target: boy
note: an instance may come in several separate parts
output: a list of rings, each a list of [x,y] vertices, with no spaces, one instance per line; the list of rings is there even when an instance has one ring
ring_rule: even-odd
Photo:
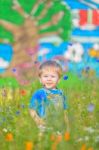
[[[40,89],[35,92],[32,97],[30,103],[30,107],[29,105],[30,110],[29,111],[31,116],[34,120],[36,122],[37,126],[46,126],[48,129],[48,127],[52,129],[61,132],[59,131],[65,130],[66,132],[66,126],[68,131],[69,130],[69,126],[68,119],[66,112],[67,107],[66,98],[63,94],[62,90],[58,89],[57,87],[57,83],[58,83],[60,78],[62,74],[62,69],[60,65],[55,61],[50,60],[41,64],[39,68],[39,73],[38,71],[40,81],[43,86],[44,87]]]

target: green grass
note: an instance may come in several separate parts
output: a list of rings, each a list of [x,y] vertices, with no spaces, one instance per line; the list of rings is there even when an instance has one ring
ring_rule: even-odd
[[[30,86],[25,87],[19,86],[19,85],[15,79],[8,78],[5,81],[0,79],[0,85],[2,85],[0,89],[0,149],[3,150],[26,150],[26,142],[30,140],[33,144],[33,150],[52,150],[52,145],[55,144],[55,141],[51,141],[50,136],[54,133],[50,131],[49,131],[44,134],[43,135],[41,139],[39,136],[39,131],[35,123],[30,116],[28,111],[28,107],[31,96],[33,92],[37,89],[41,87],[41,86],[38,81],[36,81]],[[58,86],[59,88],[64,90],[65,94],[67,95],[68,101],[69,106],[68,113],[70,124],[70,139],[69,141],[65,141],[63,135],[62,136],[62,140],[59,144],[58,142],[56,149],[59,150],[81,150],[82,145],[85,144],[86,146],[86,150],[88,150],[88,148],[93,147],[93,150],[98,150],[99,146],[99,121],[98,117],[99,113],[99,102],[98,104],[99,96],[99,80],[94,77],[90,79],[78,79],[77,76],[70,73],[68,73],[68,80],[63,80],[62,78]],[[9,142],[5,140],[6,134],[9,133],[9,132],[13,134],[13,141]],[[88,107],[91,102],[94,106],[94,110],[91,112],[88,111]],[[26,95],[22,96],[23,95],[19,92],[24,89],[26,91]],[[5,89],[6,93],[3,97],[2,93]],[[8,84],[9,82],[10,80],[10,85]],[[59,117],[59,121],[60,123],[60,119]]]

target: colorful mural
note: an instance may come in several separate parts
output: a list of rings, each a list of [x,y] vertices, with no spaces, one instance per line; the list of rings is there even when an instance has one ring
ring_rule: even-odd
[[[39,52],[39,53],[47,48],[47,53],[41,56],[42,55],[38,55],[38,59],[41,61],[43,59],[50,59],[55,57],[56,56],[60,56],[68,63],[65,63],[68,70],[74,72],[75,70],[77,74],[79,74],[88,67],[89,69],[95,71],[96,76],[99,76],[99,33],[99,5],[98,1],[84,0],[66,0],[65,3],[69,8],[71,12],[72,16],[72,26],[71,39],[67,42],[64,41],[62,44],[62,42],[57,44],[57,42],[47,43],[41,43],[41,48]]]
[[[36,76],[36,72],[37,64],[37,53],[39,49],[40,45],[39,44],[39,40],[45,40],[42,38],[48,39],[53,37],[62,41],[66,41],[69,40],[70,36],[71,26],[72,26],[71,21],[71,16],[70,11],[66,5],[60,1],[54,1],[30,0],[28,4],[28,6],[25,0],[17,0],[11,1],[13,0],[9,0],[5,1],[0,1],[0,35],[1,49],[3,48],[4,50],[4,47],[2,47],[2,44],[9,44],[12,46],[13,51],[13,55],[12,60],[9,65],[4,68],[0,68],[4,70],[2,71],[4,72],[0,71],[2,77],[7,76],[15,76],[20,83],[23,84],[31,83],[32,78],[33,74],[35,79]],[[0,54],[1,62],[2,64],[3,59],[1,55]],[[8,55],[7,52],[6,55]],[[4,14],[6,13],[7,15]]]
[[[80,73],[87,67],[95,71],[96,75],[99,76],[99,37],[99,4],[97,1],[85,0],[73,0],[75,1],[70,0],[62,1],[56,0],[52,2],[51,0],[49,2],[40,0],[36,1],[34,0],[30,0],[30,4],[29,2],[28,7],[24,0],[15,0],[13,1],[10,0],[6,1],[1,1],[0,4],[0,74],[2,77],[7,76],[12,76],[16,77],[18,81],[22,84],[29,84],[32,80],[32,75],[36,76],[36,70],[38,65],[43,61],[47,59],[57,59],[63,66],[64,70],[72,71],[77,70],[76,71],[80,70]],[[8,51],[10,46],[11,52]],[[6,11],[3,10],[6,6]],[[6,65],[3,67],[3,63]]]
[[[0,0],[0,150],[73,150],[99,150],[99,77],[99,0]],[[65,107],[65,95],[66,97],[66,106],[68,109],[61,113],[59,107],[54,109],[53,104],[51,110],[48,104],[55,102],[55,107],[57,104],[57,100],[61,100],[58,96],[56,92],[51,93],[50,91],[57,91],[56,87],[45,89],[46,92],[43,96],[41,91],[36,97],[36,92],[43,87],[37,77],[37,70],[40,64],[46,60],[50,60],[53,59],[62,65],[64,73],[56,86],[64,100],[63,101]],[[46,111],[48,106],[49,114],[53,114],[52,117],[44,117],[39,119],[38,113],[33,115],[34,119],[29,115],[29,101],[34,97],[35,108],[44,112],[43,106],[46,106]],[[63,121],[63,112],[67,114],[64,118],[63,130],[60,130],[59,127]],[[56,99],[46,99],[44,98],[46,94],[51,94],[50,97],[54,97]],[[54,123],[55,126],[51,127],[48,124]],[[35,119],[39,120],[37,125]],[[64,124],[67,119],[68,123]],[[39,98],[39,102],[35,101]]]

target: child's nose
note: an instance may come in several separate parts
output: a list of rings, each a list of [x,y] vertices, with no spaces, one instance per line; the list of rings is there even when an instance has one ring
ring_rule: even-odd
[[[52,80],[51,79],[51,77],[48,77],[48,81]]]

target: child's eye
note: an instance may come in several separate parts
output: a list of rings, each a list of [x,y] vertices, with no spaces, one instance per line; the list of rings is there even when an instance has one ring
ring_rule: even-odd
[[[55,78],[55,76],[50,76],[53,78]]]
[[[46,74],[44,77],[48,77]]]

